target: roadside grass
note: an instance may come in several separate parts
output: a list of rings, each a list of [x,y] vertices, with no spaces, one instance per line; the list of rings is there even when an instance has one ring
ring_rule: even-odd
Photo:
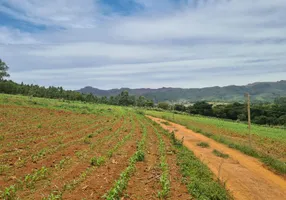
[[[215,149],[212,151],[213,154],[219,157],[227,159],[225,158],[229,158],[229,155],[221,152]]]
[[[183,177],[182,181],[187,187],[189,192],[193,198],[200,200],[212,199],[215,200],[229,200],[234,199],[229,193],[225,187],[225,184],[220,182],[219,180],[215,179],[213,174],[208,167],[197,158],[192,151],[187,148],[183,145],[183,141],[176,140],[174,132],[170,133],[163,129],[157,123],[153,122],[154,127],[158,127],[158,130],[168,137],[176,151],[177,164],[180,168],[181,173]]]
[[[182,142],[176,139],[173,132],[171,136],[172,142],[177,150],[177,162],[180,167],[181,172],[184,178],[185,178],[185,182],[188,188],[189,193],[195,198],[199,200],[211,199],[222,200],[228,200],[232,198],[226,189],[224,184],[220,184],[220,182],[213,179],[213,175],[207,166],[200,161],[194,154],[192,151],[183,146]],[[170,133],[165,133],[168,134]]]
[[[144,111],[149,115],[171,121],[179,124],[184,125],[189,129],[201,134],[218,142],[226,145],[230,148],[236,149],[245,154],[257,158],[263,163],[270,169],[279,174],[284,175],[286,174],[286,162],[280,160],[266,153],[259,151],[252,146],[250,146],[247,144],[242,144],[228,138],[222,135],[218,135],[205,131],[200,128],[196,127],[190,123],[196,116],[181,115],[177,114],[174,121],[172,117],[172,113],[164,112]],[[280,141],[284,144],[284,139],[286,135],[284,130],[266,127],[260,127],[256,125],[254,127],[255,134],[258,134],[259,130],[263,130],[263,135],[265,136],[268,130],[268,136],[276,138],[278,136],[271,136],[272,134],[275,135],[278,131],[279,133],[278,135],[284,134]],[[200,121],[206,119],[205,123],[211,121],[209,120],[220,121],[220,122],[223,120],[211,118],[209,119],[205,117],[198,117]],[[237,123],[231,122],[225,122],[228,123],[232,123],[232,126],[240,126],[242,125]],[[224,127],[221,131],[227,131],[229,127]],[[224,125],[219,125],[222,126]]]
[[[201,142],[197,143],[197,146],[199,146],[203,148],[208,148],[211,146],[206,142]]]

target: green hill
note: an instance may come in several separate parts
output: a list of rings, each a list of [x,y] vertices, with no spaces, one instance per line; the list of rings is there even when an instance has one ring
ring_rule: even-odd
[[[164,101],[173,101],[192,102],[204,100],[209,101],[229,102],[236,101],[244,101],[244,95],[247,91],[251,95],[252,101],[271,102],[277,97],[286,96],[286,80],[275,82],[262,82],[254,83],[243,86],[237,86],[233,85],[222,87],[195,88],[186,89],[180,88],[164,88],[152,89],[148,88],[132,89],[126,88],[106,90],[102,90],[88,86],[77,91],[84,93],[91,93],[97,96],[111,96],[118,95],[121,91],[126,90],[131,94],[139,96],[140,95],[144,96],[157,102]]]

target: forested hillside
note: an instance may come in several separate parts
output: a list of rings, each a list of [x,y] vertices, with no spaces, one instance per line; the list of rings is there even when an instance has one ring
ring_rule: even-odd
[[[106,90],[101,90],[96,88],[88,87],[83,88],[77,91],[87,94],[91,93],[97,96],[112,96],[117,95],[126,90],[132,95],[138,96],[142,95],[149,99],[153,99],[155,102],[168,101],[178,101],[194,102],[203,100],[208,101],[232,102],[237,101],[239,102],[244,101],[244,96],[245,92],[250,93],[252,101],[261,102],[273,102],[277,97],[286,96],[286,81],[270,82],[264,82],[249,84],[245,86],[239,86],[213,87],[198,89],[193,88],[189,89],[177,88],[170,88],[148,89],[150,88],[132,89],[126,88]]]

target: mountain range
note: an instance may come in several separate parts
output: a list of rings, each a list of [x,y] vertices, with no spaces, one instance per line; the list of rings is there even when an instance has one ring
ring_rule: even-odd
[[[273,101],[276,97],[286,96],[286,80],[282,80],[277,82],[258,82],[242,86],[230,85],[231,86],[219,87],[220,86],[201,88],[191,88],[187,89],[183,88],[167,88],[165,87],[156,89],[144,88],[134,89],[126,88],[103,90],[89,86],[83,88],[77,91],[87,94],[91,93],[96,96],[115,96],[126,90],[132,95],[140,96],[144,96],[149,99],[152,99],[156,102],[166,101],[185,102],[194,102],[203,100],[211,102],[231,102],[236,101],[240,102],[245,100],[244,94],[249,92],[252,101],[263,102],[269,102]]]

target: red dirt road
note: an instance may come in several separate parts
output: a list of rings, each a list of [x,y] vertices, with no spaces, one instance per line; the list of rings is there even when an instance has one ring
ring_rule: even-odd
[[[182,139],[184,136],[184,145],[188,148],[193,151],[195,155],[203,161],[219,179],[226,182],[227,189],[230,190],[235,199],[244,200],[284,200],[286,199],[286,180],[263,167],[263,164],[256,159],[219,143],[200,134],[194,132],[181,125],[170,122],[170,126],[160,123],[166,121],[159,118],[148,116],[149,118],[158,123],[166,130],[170,131],[174,131],[177,139]],[[216,156],[211,152],[215,149],[229,155],[230,157],[226,159],[220,158]],[[206,142],[211,146],[208,148],[202,148],[196,144],[200,142]]]

